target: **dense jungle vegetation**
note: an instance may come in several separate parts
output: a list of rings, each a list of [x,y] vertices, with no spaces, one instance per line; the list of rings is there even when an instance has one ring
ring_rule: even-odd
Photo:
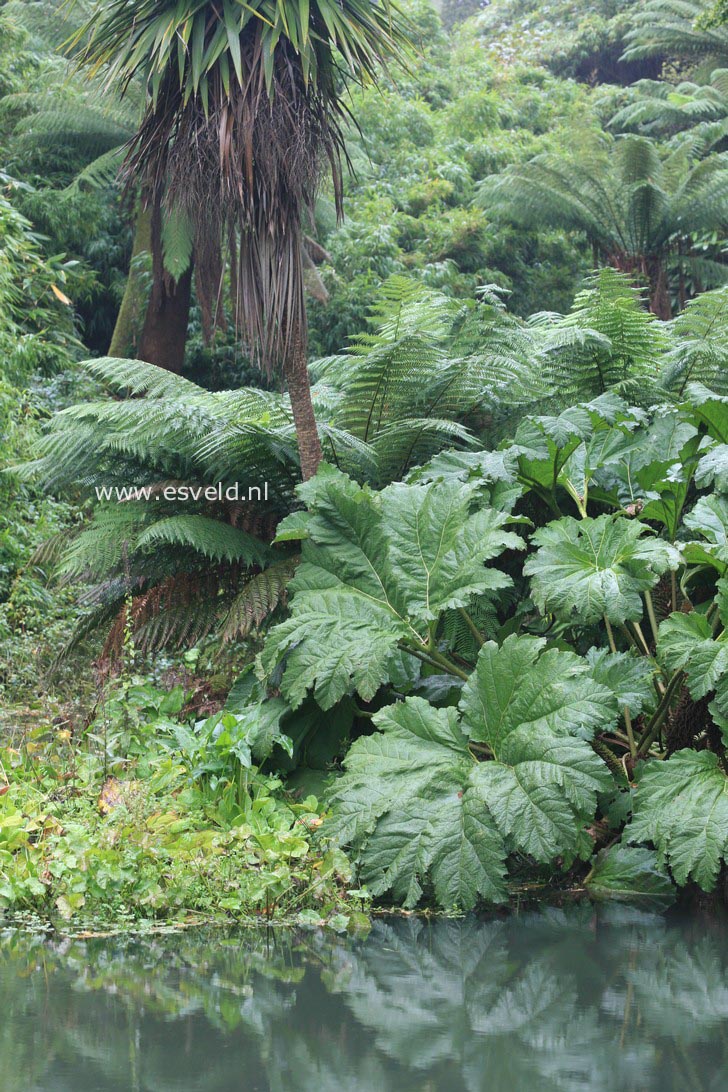
[[[724,9],[701,0],[516,0],[405,3],[139,0],[133,18],[122,0],[5,0],[0,18],[0,912],[80,919],[245,919],[259,915],[356,928],[376,905],[464,910],[527,898],[637,899],[654,906],[726,892],[728,845],[728,33]]]

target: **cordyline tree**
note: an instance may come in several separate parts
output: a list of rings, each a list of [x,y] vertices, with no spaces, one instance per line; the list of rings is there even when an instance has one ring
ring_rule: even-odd
[[[106,69],[106,80],[124,94],[138,76],[146,83],[147,99],[143,119],[129,144],[122,173],[128,186],[137,187],[151,213],[152,255],[161,255],[162,219],[171,216],[190,225],[199,283],[221,285],[223,247],[227,250],[246,345],[267,371],[280,366],[287,381],[304,479],[315,473],[321,454],[307,370],[307,333],[302,252],[304,216],[311,213],[317,187],[326,167],[332,178],[337,210],[342,215],[342,165],[347,109],[343,99],[347,80],[374,81],[383,64],[402,57],[407,44],[405,21],[390,0],[170,0],[102,0],[75,41],[76,57],[92,69]],[[170,300],[189,291],[189,284],[171,284],[165,281]]]

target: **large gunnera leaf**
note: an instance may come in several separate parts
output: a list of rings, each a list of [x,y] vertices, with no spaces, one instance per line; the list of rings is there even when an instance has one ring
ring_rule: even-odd
[[[640,619],[644,610],[640,593],[652,588],[664,572],[678,567],[680,559],[679,551],[664,541],[650,536],[650,528],[639,521],[619,516],[604,515],[580,520],[567,517],[550,523],[533,535],[532,540],[539,548],[524,566],[524,573],[532,578],[532,596],[543,612],[555,614],[564,620],[594,623],[605,615],[613,623]]]
[[[633,821],[628,829],[629,842],[651,842],[667,861],[678,884],[684,885],[691,876],[704,890],[709,891],[715,886],[721,861],[726,859],[728,848],[728,780],[716,754],[706,751],[681,750],[665,761],[647,762],[639,776]]]
[[[401,641],[421,650],[429,644],[429,628],[446,609],[466,606],[472,597],[510,585],[510,577],[484,564],[508,548],[521,548],[523,540],[505,528],[509,515],[487,507],[471,512],[477,484],[394,484],[378,494],[360,486],[330,467],[300,490],[310,510],[282,522],[280,536],[304,538],[301,564],[289,588],[292,593],[291,617],[273,630],[265,648],[263,665],[271,669],[284,651],[289,651],[280,689],[295,708],[311,688],[322,709],[330,708],[353,687],[367,700],[389,676],[392,657]]]
[[[572,654],[543,649],[543,640],[510,636],[501,648],[490,641],[483,646],[476,669],[465,686],[459,710],[436,709],[420,698],[411,698],[375,713],[376,735],[357,740],[351,747],[334,799],[333,834],[356,852],[362,880],[376,896],[390,891],[395,900],[411,907],[419,901],[428,880],[440,906],[470,908],[479,898],[493,902],[504,899],[507,854],[517,850],[541,862],[577,856],[583,841],[583,827],[594,815],[597,794],[612,787],[611,774],[584,738],[616,717],[616,702],[610,691],[594,682],[585,663]]]
[[[684,525],[697,536],[695,540],[684,544],[683,550],[686,561],[692,564],[706,564],[712,566],[722,575],[728,570],[728,498],[717,494],[710,494],[699,499],[692,511],[685,516]]]
[[[657,859],[655,851],[647,848],[617,844],[600,852],[586,881],[585,885],[592,899],[642,902],[646,907],[665,908],[675,899],[675,889],[663,861]]]
[[[593,647],[585,654],[592,677],[601,685],[612,691],[620,708],[627,706],[633,716],[639,715],[645,708],[655,707],[655,692],[652,682],[654,667],[646,658],[630,653],[612,653],[606,649],[600,649]]]
[[[716,724],[726,733],[728,729],[728,631],[724,630],[715,640],[711,624],[703,614],[674,612],[659,625],[658,655],[662,663],[671,671],[680,669],[685,672],[689,691],[693,699],[697,701],[715,692],[714,697],[709,706],[709,710]],[[724,593],[719,594],[719,603],[723,601]]]

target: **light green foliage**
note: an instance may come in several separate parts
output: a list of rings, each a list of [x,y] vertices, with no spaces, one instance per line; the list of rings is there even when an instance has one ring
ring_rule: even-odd
[[[641,593],[653,588],[663,573],[679,566],[679,552],[659,539],[647,536],[649,529],[644,523],[624,517],[605,515],[579,521],[566,517],[537,531],[532,540],[538,549],[524,567],[524,573],[532,578],[532,595],[542,610],[566,619],[594,622],[605,615],[613,623],[640,619],[643,611]]]
[[[600,483],[612,470],[614,463],[619,467],[625,447],[629,452],[635,447],[632,436],[643,417],[638,409],[628,407],[624,401],[613,393],[604,393],[589,402],[570,407],[557,414],[523,418],[518,426],[512,451],[518,460],[519,478],[528,488],[532,489],[555,511],[560,511],[552,499],[556,491],[563,490],[571,497],[581,515],[586,513],[590,490],[594,482]]]
[[[656,375],[655,362],[668,346],[665,330],[643,306],[643,294],[622,274],[608,267],[587,279],[586,285],[575,297],[571,312],[564,317],[540,312],[528,320],[542,353],[550,387],[559,391],[563,404],[590,398],[608,391],[618,391],[628,398],[638,398],[645,389],[652,396]]]
[[[222,713],[197,724],[186,724],[180,713],[183,697],[180,687],[164,694],[142,679],[130,677],[111,691],[83,743],[73,739],[69,730],[42,726],[0,751],[0,769],[11,785],[0,798],[0,908],[10,912],[32,909],[53,917],[118,921],[146,919],[249,919],[260,913],[283,919],[314,908],[321,920],[347,906],[341,885],[350,875],[346,858],[319,839],[320,808],[314,797],[297,804],[282,793],[278,778],[262,774],[253,764],[253,756],[263,757],[281,737],[275,730],[275,703],[271,703],[266,726],[249,714]]]
[[[42,255],[40,241],[29,223],[4,196],[0,201],[0,352],[3,358],[0,367],[0,376],[11,382],[20,383],[26,381],[34,370],[49,372],[56,371],[68,363],[70,354],[78,349],[71,302],[65,294],[69,267],[59,256],[47,261]]]
[[[640,66],[624,64],[621,58],[625,36],[631,25],[630,18],[637,5],[631,0],[595,0],[586,5],[574,0],[557,0],[545,7],[536,0],[494,0],[478,14],[476,25],[480,39],[490,55],[507,65],[522,59],[541,64],[557,75],[599,85],[623,83],[640,75]],[[457,10],[456,3],[447,3],[447,10]]]
[[[59,51],[88,14],[89,6],[82,0],[66,5],[57,0],[4,4],[0,16],[0,38],[19,36],[13,59],[19,78],[5,88],[0,74],[0,138],[4,167],[17,181],[10,198],[43,237],[43,249],[58,262],[65,255],[66,279],[65,294],[72,302],[68,317],[77,316],[87,350],[95,353],[107,349],[128,268],[128,245],[126,215],[119,207],[116,178],[121,161],[121,147],[132,134],[141,103],[133,96],[129,103],[121,106],[116,97],[103,95],[100,80],[79,77]],[[6,68],[0,56],[0,73]]]
[[[682,397],[690,384],[698,383],[706,385],[719,395],[725,394],[727,390],[725,376],[728,363],[724,338],[722,334],[728,315],[728,288],[723,288],[707,292],[688,302],[686,308],[672,322],[671,331],[677,343],[670,348],[665,357],[661,381],[667,389]]]
[[[362,131],[349,133],[348,147],[356,173],[347,183],[346,222],[336,229],[325,208],[318,209],[319,232],[333,260],[322,272],[331,296],[329,304],[312,306],[312,337],[322,353],[336,351],[352,333],[362,328],[368,305],[388,275],[407,273],[458,298],[472,297],[477,286],[493,282],[512,291],[512,308],[520,315],[545,307],[565,309],[578,279],[588,266],[581,247],[559,230],[538,233],[496,230],[470,202],[480,179],[507,164],[546,149],[567,147],[576,128],[595,126],[585,89],[572,82],[556,80],[539,66],[525,62],[504,66],[490,50],[492,34],[483,39],[474,26],[461,27],[448,41],[432,8],[419,3],[407,5],[423,54],[407,73],[396,73],[378,89],[354,92],[353,110]]]

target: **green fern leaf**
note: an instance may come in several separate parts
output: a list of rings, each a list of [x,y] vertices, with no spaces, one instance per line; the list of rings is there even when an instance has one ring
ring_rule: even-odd
[[[136,543],[137,550],[161,543],[166,543],[186,546],[205,557],[217,561],[242,562],[248,565],[265,563],[270,555],[265,545],[239,529],[214,519],[200,515],[179,515],[166,518],[153,523],[140,534]]]

